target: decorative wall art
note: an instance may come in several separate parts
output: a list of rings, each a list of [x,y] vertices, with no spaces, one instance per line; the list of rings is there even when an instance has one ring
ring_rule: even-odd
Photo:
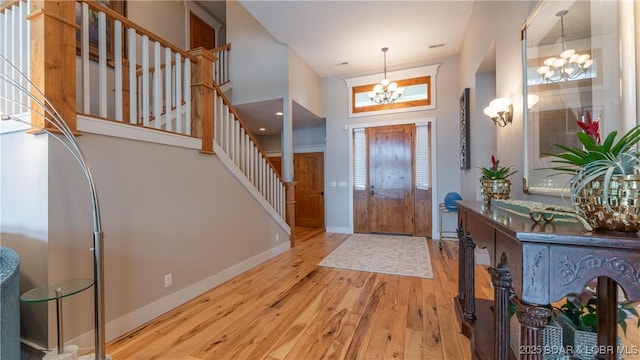
[[[99,36],[98,23],[98,13],[89,8],[89,53],[91,60],[97,61],[98,57]],[[126,16],[126,0],[99,0],[98,2],[121,15]],[[106,31],[107,35],[107,56],[109,60],[113,59],[114,34],[113,33],[113,20],[111,20],[107,17]],[[80,26],[82,21],[82,16],[81,3],[76,3],[76,24]],[[76,32],[77,44],[77,53],[80,54],[81,48],[81,33],[79,28]]]
[[[460,169],[463,170],[470,169],[470,130],[469,107],[470,88],[465,88],[460,98],[459,108],[460,114]]]

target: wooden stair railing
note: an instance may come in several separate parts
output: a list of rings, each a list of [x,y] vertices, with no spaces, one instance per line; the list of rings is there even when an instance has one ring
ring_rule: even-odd
[[[214,63],[214,81],[218,86],[222,86],[230,81],[229,72],[229,58],[231,47],[231,43],[226,43],[228,44],[208,50],[219,59]]]
[[[81,84],[79,95],[74,91],[63,99],[71,105],[79,104],[79,108],[70,107],[74,115],[64,117],[74,121],[70,126],[76,131],[75,114],[80,113],[136,125],[141,117],[142,125],[202,139],[202,152],[213,153],[215,141],[219,156],[226,156],[246,179],[283,220],[287,219],[286,211],[291,202],[286,196],[285,183],[240,117],[218,86],[228,82],[228,57],[231,48],[230,44],[212,50],[215,54],[201,48],[186,52],[96,1],[78,0],[74,3],[80,4],[81,17],[79,51],[80,55],[79,72],[75,67],[76,61],[64,61],[69,67],[65,71],[77,76]],[[66,6],[61,16],[44,9],[45,16],[56,16],[70,31],[65,32],[63,39],[48,37],[43,32],[42,41],[49,48],[61,48],[63,43],[76,43],[73,6]],[[2,5],[0,21],[4,21],[14,9],[22,9],[19,18],[24,19],[22,12],[28,11],[27,1],[12,1]],[[94,11],[98,30],[97,47],[89,43],[89,10]],[[7,31],[4,39],[12,40],[11,44],[29,49],[29,39],[25,34],[18,39],[15,31]],[[112,37],[107,42],[107,23]],[[75,76],[73,81],[64,82],[75,88]],[[12,19],[10,24],[2,23],[5,29],[14,23]],[[29,51],[24,57],[29,65]],[[47,68],[44,64],[38,64],[39,69]],[[4,52],[16,50],[4,47]],[[216,53],[222,59],[218,65]],[[113,45],[108,50],[106,43]],[[75,58],[75,54],[69,52],[70,56]]]
[[[214,81],[218,86],[222,86],[225,84],[230,82],[229,77],[229,53],[231,49],[231,44],[227,44],[210,50],[207,50],[217,59],[213,63],[213,73]],[[136,73],[138,89],[141,89],[143,71],[139,65]],[[154,114],[149,119],[149,124],[153,127],[157,127],[155,121],[156,117]],[[166,105],[162,105],[160,120],[161,121],[166,113]],[[149,76],[154,76],[156,69],[155,67],[149,67]],[[143,118],[138,116],[137,125],[143,125]],[[166,130],[166,122],[160,122],[160,128]],[[162,64],[159,71],[162,74],[166,67],[166,64]],[[138,104],[141,104],[141,100],[140,91],[138,91]],[[177,109],[176,105],[172,105],[171,111],[175,112]],[[175,66],[175,61],[171,61],[170,66]],[[139,113],[141,113],[140,105],[139,107]]]
[[[81,64],[82,92],[83,96],[81,112],[137,125],[140,120],[141,125],[192,136],[191,116],[191,66],[198,63],[197,58],[123,16],[98,2],[86,0],[76,0],[81,6]],[[89,44],[89,9],[97,14],[98,40],[99,47]],[[110,91],[107,87],[107,71],[111,71],[113,66],[113,72],[115,95],[112,99],[109,95]],[[94,65],[91,61],[97,61],[98,76],[92,75],[91,70]],[[111,27],[111,38],[107,39],[106,29],[109,23]],[[112,52],[108,52],[107,43],[111,44]],[[175,109],[175,111],[163,111],[166,109]]]
[[[0,3],[0,54],[21,72],[25,74],[29,74],[30,60],[30,50],[28,34],[29,28],[29,22],[27,19],[29,12],[29,2],[22,0],[13,0]],[[13,86],[3,84],[0,88],[0,110],[4,113],[15,114],[28,113],[29,109],[21,104],[29,104],[30,101],[25,93],[14,90]],[[28,82],[23,78],[9,69],[7,65],[2,65],[7,67],[3,69],[6,74],[13,74],[11,81],[24,88],[29,88]]]
[[[217,85],[215,83],[214,102],[215,115],[214,132],[214,139],[220,148],[217,154],[221,151],[229,158],[262,195],[284,220],[286,220],[286,204],[285,200],[286,192],[285,182],[276,170],[273,164],[268,157],[233,106]]]
[[[97,2],[86,0],[77,0],[82,6],[83,19],[87,18],[89,8],[97,12],[100,26],[106,27],[106,21],[112,22],[113,44],[113,56],[107,57],[105,48],[98,51],[98,62],[101,74],[105,72],[109,60],[114,64],[115,89],[115,108],[119,109],[128,104],[129,124],[136,124],[142,119],[141,125],[201,138],[203,153],[213,153],[213,141],[217,142],[224,153],[244,175],[247,179],[281,217],[285,218],[285,192],[284,183],[262,150],[218,86],[229,81],[228,64],[230,44],[207,51],[201,48],[186,52]],[[88,40],[83,37],[82,55],[83,74],[89,63]],[[92,110],[85,105],[90,101],[91,93],[87,79],[84,84],[85,110]],[[102,91],[100,98],[100,117],[112,117],[102,111],[106,100]],[[81,27],[83,34],[88,34],[88,25],[85,20]],[[115,120],[123,121],[124,117],[116,110]],[[103,76],[99,80],[99,88],[106,88]],[[118,65],[126,62],[125,57],[129,64],[127,69]],[[136,48],[136,42],[141,42],[141,48]],[[139,63],[135,56],[142,54]],[[125,90],[118,94],[121,85]],[[121,51],[126,43],[126,52]],[[126,97],[128,101],[119,101]]]

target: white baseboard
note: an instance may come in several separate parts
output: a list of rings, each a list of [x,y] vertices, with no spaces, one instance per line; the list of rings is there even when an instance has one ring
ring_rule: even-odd
[[[165,297],[157,300],[134,311],[118,318],[110,321],[106,325],[105,341],[110,341],[150,321],[209,290],[274,257],[290,249],[290,242],[285,242],[264,252],[230,267]],[[76,338],[68,341],[81,347],[93,347],[95,333],[91,331]]]
[[[352,233],[348,227],[326,227],[326,232],[335,233],[352,234]]]

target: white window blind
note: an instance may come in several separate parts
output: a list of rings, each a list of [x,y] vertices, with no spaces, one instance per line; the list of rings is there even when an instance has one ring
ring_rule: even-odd
[[[366,190],[366,171],[367,167],[366,162],[366,138],[364,129],[354,129],[354,188],[357,190]]]
[[[416,139],[415,143],[416,149],[415,153],[416,155],[416,186],[418,189],[427,190],[430,188],[430,146],[429,125],[416,125]]]

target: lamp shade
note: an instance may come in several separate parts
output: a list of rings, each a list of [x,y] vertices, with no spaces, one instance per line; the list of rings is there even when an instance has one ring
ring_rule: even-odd
[[[529,110],[539,102],[539,96],[535,94],[528,94],[527,97],[527,106]]]
[[[560,53],[560,57],[563,58],[568,59],[572,57],[576,52],[574,49],[569,49]]]
[[[491,118],[497,118],[498,116],[498,114],[495,109],[494,109],[490,106],[486,106],[483,111],[485,115],[486,115]]]
[[[510,98],[508,97],[500,97],[502,98],[497,98],[491,101],[489,105],[490,107],[494,109],[497,113],[506,112],[508,111],[511,104],[512,103]]]

